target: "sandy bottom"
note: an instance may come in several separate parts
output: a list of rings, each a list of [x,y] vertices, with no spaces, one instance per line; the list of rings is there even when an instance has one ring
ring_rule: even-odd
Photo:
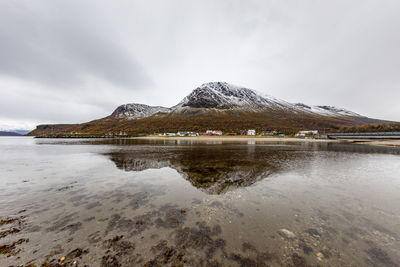
[[[360,144],[370,145],[377,146],[381,146],[396,147],[400,147],[400,140],[367,140],[363,141],[355,141],[355,143]]]

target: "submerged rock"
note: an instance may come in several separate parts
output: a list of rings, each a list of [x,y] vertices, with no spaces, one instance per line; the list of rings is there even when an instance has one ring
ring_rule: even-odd
[[[278,232],[278,234],[287,239],[292,239],[296,238],[296,235],[292,232],[286,229],[280,229]]]

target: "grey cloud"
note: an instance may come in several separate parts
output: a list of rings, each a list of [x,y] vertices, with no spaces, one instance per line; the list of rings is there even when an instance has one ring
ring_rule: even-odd
[[[340,106],[374,118],[400,120],[399,90],[400,34],[400,1],[353,0],[324,1],[204,0],[200,1],[168,0],[133,1],[129,0],[107,1],[48,0],[34,1],[0,1],[0,125],[3,117],[21,121],[25,119],[38,122],[80,122],[105,116],[120,104],[132,102],[171,106],[177,103],[194,88],[204,82],[221,80],[249,87],[292,102]]]
[[[108,28],[106,23],[102,23],[105,19],[101,13],[91,13],[89,8],[85,9],[83,5],[76,1],[61,2],[61,1],[35,3],[27,1],[23,2],[2,1],[0,5],[0,40],[2,47],[0,51],[0,71],[5,74],[27,80],[31,80],[58,86],[74,86],[82,84],[87,76],[93,76],[121,86],[133,88],[147,86],[152,82],[139,62],[135,59],[133,53],[126,47],[120,44],[112,29]],[[86,11],[82,12],[81,8]]]

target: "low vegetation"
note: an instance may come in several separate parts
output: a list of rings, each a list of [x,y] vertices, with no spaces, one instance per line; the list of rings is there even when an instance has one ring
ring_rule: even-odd
[[[184,114],[157,114],[153,116],[141,119],[133,120],[105,118],[85,123],[79,124],[40,125],[28,135],[42,136],[41,135],[49,136],[70,137],[99,137],[111,132],[114,133],[124,132],[129,136],[137,136],[156,133],[184,131],[203,132],[210,129],[217,129],[226,132],[236,133],[244,129],[254,129],[258,132],[275,130],[286,135],[292,135],[301,130],[314,129],[323,132],[330,132],[341,131],[341,129],[351,129],[348,127],[359,127],[371,123],[384,123],[384,121],[375,120],[364,117],[343,117],[339,118],[314,115],[295,115],[291,113],[286,114],[281,112],[257,112],[235,111],[221,111],[217,112],[207,112]]]

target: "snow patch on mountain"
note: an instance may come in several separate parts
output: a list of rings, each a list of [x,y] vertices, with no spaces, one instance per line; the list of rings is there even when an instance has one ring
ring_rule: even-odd
[[[354,112],[345,109],[332,106],[312,106],[301,103],[292,104],[285,101],[254,90],[224,82],[210,82],[201,85],[195,89],[179,103],[171,108],[132,103],[119,106],[109,117],[119,119],[124,119],[133,120],[148,117],[158,113],[168,113],[172,111],[182,114],[195,114],[203,112],[208,112],[222,110],[242,110],[254,112],[285,112],[308,115],[315,115],[331,117],[341,117],[345,116],[362,117],[362,116]]]
[[[343,108],[339,108],[334,106],[309,106],[305,104],[301,103],[296,103],[295,106],[304,110],[310,112],[325,116],[334,117],[343,116],[362,117],[361,115]]]
[[[178,104],[171,108],[175,110],[186,107],[197,108],[233,109],[238,109],[255,111],[259,111],[263,109],[296,109],[293,105],[277,98],[257,92],[254,90],[234,85],[224,82],[209,82],[211,83],[206,83],[195,89]]]
[[[167,113],[172,109],[160,106],[151,106],[143,104],[132,103],[130,104],[125,104],[118,107],[117,108],[110,116],[110,117],[118,119],[124,119],[133,120],[148,117],[153,115],[157,113]]]

